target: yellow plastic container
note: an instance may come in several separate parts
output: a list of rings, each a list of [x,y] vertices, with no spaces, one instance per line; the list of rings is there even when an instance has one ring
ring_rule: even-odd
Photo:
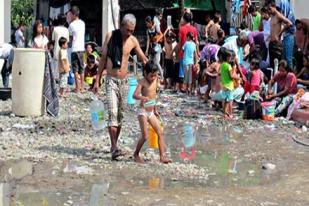
[[[149,147],[153,149],[157,149],[159,147],[158,142],[158,136],[157,134],[151,125],[150,124],[148,129],[149,141]]]
[[[88,85],[92,85],[93,83],[93,77],[86,77],[85,80]]]

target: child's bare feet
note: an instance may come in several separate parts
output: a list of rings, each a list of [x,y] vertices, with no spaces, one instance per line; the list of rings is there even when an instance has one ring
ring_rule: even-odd
[[[145,162],[143,158],[142,158],[138,155],[134,155],[134,160],[137,164],[138,163],[144,164]]]
[[[161,163],[166,164],[172,163],[172,160],[168,159],[165,157],[161,157],[160,160]]]

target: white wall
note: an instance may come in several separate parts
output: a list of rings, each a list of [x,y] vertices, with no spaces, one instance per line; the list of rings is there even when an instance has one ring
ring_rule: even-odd
[[[11,0],[0,0],[0,44],[6,42],[10,42],[11,26]]]
[[[102,0],[102,6],[103,4],[102,13],[102,41],[104,42],[106,34],[107,33],[113,30],[118,28],[119,27],[118,22],[119,24],[120,9],[118,0]],[[112,2],[113,6],[113,10],[115,17],[115,23],[116,28],[114,26],[112,14],[111,5],[111,1],[114,1]]]
[[[309,1],[307,0],[291,0],[291,2],[293,6],[294,10],[294,15],[295,13],[296,18],[309,18]]]

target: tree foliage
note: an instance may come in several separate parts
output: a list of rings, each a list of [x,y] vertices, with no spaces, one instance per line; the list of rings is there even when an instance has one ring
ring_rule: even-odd
[[[12,21],[14,25],[15,26],[20,25],[18,24],[22,22],[24,23],[28,26],[30,26],[34,17],[34,13],[33,6],[34,3],[33,0],[12,0],[11,9],[11,15]]]

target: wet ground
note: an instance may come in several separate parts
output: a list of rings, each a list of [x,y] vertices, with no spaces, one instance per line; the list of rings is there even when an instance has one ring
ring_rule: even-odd
[[[160,97],[160,107],[169,154],[173,161],[171,165],[162,165],[158,163],[158,151],[150,149],[145,144],[142,155],[147,160],[145,166],[133,162],[132,155],[139,133],[139,129],[136,116],[136,107],[126,113],[125,124],[120,140],[120,147],[126,151],[127,155],[117,162],[110,162],[109,143],[107,132],[95,133],[91,127],[88,105],[91,101],[90,94],[82,95],[72,94],[67,100],[61,100],[61,114],[59,118],[43,117],[26,118],[15,117],[11,112],[11,101],[0,102],[0,206],[22,205],[27,206],[46,206],[73,205],[77,206],[126,205],[156,205],[160,206],[185,205],[259,205],[263,206],[272,205],[309,205],[309,148],[295,143],[291,137],[307,138],[308,133],[297,124],[280,119],[273,122],[251,121],[239,119],[232,121],[222,121],[222,113],[211,108],[197,99],[164,92]]]

